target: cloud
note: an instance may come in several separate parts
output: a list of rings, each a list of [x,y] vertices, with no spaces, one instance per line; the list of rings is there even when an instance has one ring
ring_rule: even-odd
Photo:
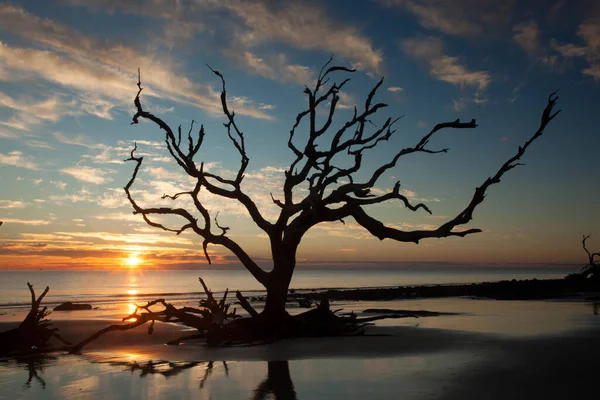
[[[248,51],[244,51],[242,55],[238,56],[238,50],[233,50],[228,54],[237,54],[231,58],[234,58],[241,62],[241,67],[254,74],[278,81],[295,83],[301,85],[309,85],[315,80],[314,75],[308,67],[296,64],[290,64],[286,57],[283,53],[267,55],[260,57]],[[258,109],[265,109],[260,107]]]
[[[39,140],[28,140],[23,143],[29,147],[46,149],[49,150],[54,150],[54,147],[47,143],[43,141]]]
[[[44,220],[28,220],[9,218],[3,218],[2,221],[7,224],[19,224],[37,226],[50,224],[50,221]]]
[[[275,8],[270,1],[256,1],[250,2],[238,0],[224,2],[214,0],[201,2],[219,8],[224,8],[236,15],[246,26],[234,35],[236,42],[249,47],[253,47],[266,42],[276,41],[290,45],[297,49],[310,50],[321,50],[347,58],[358,63],[363,67],[378,73],[382,64],[383,58],[380,52],[374,49],[369,39],[359,33],[355,26],[346,26],[330,18],[321,7],[306,2],[300,3],[290,2]]]
[[[459,112],[466,108],[468,102],[466,101],[468,100],[463,97],[456,99],[452,99],[452,103],[453,107],[452,107],[455,112]]]
[[[75,193],[56,195],[51,195],[47,198],[51,201],[57,204],[63,204],[66,200],[72,203],[85,202],[91,202],[96,198],[86,189],[82,189],[79,193]]]
[[[55,232],[56,235],[61,235],[70,236],[76,238],[82,238],[99,239],[103,241],[118,242],[123,242],[131,244],[150,244],[161,243],[185,245],[190,245],[194,243],[190,240],[182,236],[170,235],[165,235],[160,233],[152,234],[135,233],[131,234],[123,234],[107,232]]]
[[[551,45],[553,49],[557,51],[560,55],[567,58],[574,57],[583,57],[587,55],[588,49],[584,46],[580,46],[570,43],[563,45],[559,45],[556,41],[552,41]]]
[[[532,19],[517,25],[513,28],[513,38],[516,43],[527,52],[528,55],[533,58],[537,56],[539,53],[541,45],[540,40],[540,31],[537,22]]]
[[[323,7],[307,2],[282,2],[275,4],[269,0],[256,1],[234,0],[225,1],[215,0],[198,0],[188,3],[179,2],[175,5],[168,1],[155,1],[151,7],[146,7],[142,3],[136,4],[126,0],[68,0],[67,2],[94,8],[100,11],[111,12],[118,10],[128,13],[150,16],[163,20],[168,25],[196,22],[196,32],[205,29],[218,38],[218,45],[227,47],[225,53],[232,56],[231,49],[240,49],[246,51],[273,43],[282,43],[303,50],[318,50],[346,58],[355,62],[363,68],[379,73],[383,60],[381,52],[373,48],[372,42],[353,25],[345,25],[328,16]],[[190,28],[184,35],[190,37]]]
[[[404,91],[404,89],[400,87],[397,86],[387,87],[387,91],[395,93],[395,92],[399,92]]]
[[[36,100],[29,98],[14,98],[4,93],[0,92],[0,106],[15,111],[14,115],[4,121],[0,121],[0,124],[21,130],[27,131],[31,130],[32,126],[38,125],[44,122],[50,122],[55,123],[64,115],[75,115],[78,113],[73,109],[74,101],[66,101],[59,96],[54,96],[46,97],[40,100]],[[0,42],[0,51],[2,48],[2,42]]]
[[[14,166],[34,170],[38,170],[39,166],[35,162],[31,161],[31,157],[27,156],[24,156],[22,152],[18,151],[12,151],[7,154],[0,153],[0,164]]]
[[[578,26],[577,35],[583,40],[583,44],[573,44],[575,43],[560,44],[556,41],[551,42],[552,48],[564,58],[584,58],[588,65],[581,71],[583,75],[588,75],[592,77],[597,81],[600,80],[600,14],[589,19]]]
[[[86,166],[77,165],[77,166],[61,169],[60,172],[66,173],[81,181],[86,182],[92,183],[97,185],[105,183],[112,181],[112,179],[107,176],[115,171],[97,168]]]
[[[116,220],[121,221],[138,222],[145,223],[141,215],[135,215],[131,213],[112,213],[97,215],[92,218],[100,220]]]
[[[63,190],[67,187],[67,183],[60,181],[55,181],[51,180],[50,183],[54,185],[58,188],[62,190]]]
[[[12,47],[0,42],[0,60],[6,72],[6,78],[14,81],[36,77],[78,92],[78,103],[85,103],[80,109],[97,116],[110,117],[110,111],[115,104],[127,108],[135,92],[134,84],[137,80],[137,72],[133,66],[139,66],[143,73],[142,77],[145,84],[145,95],[195,106],[211,114],[221,114],[219,92],[215,91],[212,85],[203,85],[192,82],[181,73],[181,66],[157,54],[148,53],[142,54],[133,48],[118,44],[111,44],[86,35],[70,27],[51,20],[38,17],[19,8],[3,5],[0,9],[0,25],[2,30],[10,32],[30,41],[44,46],[46,50]],[[264,119],[272,118],[249,103],[238,104],[232,102],[238,114]]]
[[[0,200],[0,209],[15,209],[28,207],[29,203],[21,201],[5,200]]]
[[[341,91],[338,92],[339,100],[337,106],[338,109],[353,109],[357,103],[353,96],[345,92]]]
[[[466,86],[474,87],[479,91],[483,91],[488,87],[492,80],[491,75],[486,71],[469,70],[468,68],[461,64],[459,58],[445,55],[443,49],[443,44],[440,38],[427,36],[406,39],[401,42],[401,46],[405,53],[414,58],[428,63],[430,68],[430,74],[439,80],[456,85],[462,88]]]
[[[64,134],[60,132],[54,132],[53,135],[60,143],[81,146],[86,147],[92,149],[104,149],[106,146],[102,144],[89,143],[89,140],[82,134],[76,135],[71,137]]]
[[[513,88],[513,96],[510,100],[511,103],[513,103],[517,100],[519,96],[521,91],[525,84],[525,82],[521,82],[520,84]]]
[[[384,5],[403,9],[416,16],[421,26],[430,30],[436,30],[451,35],[471,38],[491,33],[504,28],[510,22],[512,10],[515,2],[511,0],[504,1],[490,0],[456,0],[452,1],[440,0],[380,0]]]

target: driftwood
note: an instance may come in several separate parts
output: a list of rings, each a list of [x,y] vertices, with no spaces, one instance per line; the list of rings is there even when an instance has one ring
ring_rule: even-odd
[[[584,278],[588,278],[588,277],[596,279],[600,278],[600,252],[595,252],[593,253],[588,250],[586,246],[586,240],[592,236],[590,235],[584,235],[583,237],[582,244],[583,248],[586,253],[588,257],[588,263],[582,269],[580,273]],[[595,260],[597,256],[598,260]]]
[[[150,322],[147,334],[153,334],[155,321],[179,323],[196,329],[198,333],[181,337],[166,344],[177,345],[192,339],[204,339],[207,346],[251,345],[269,343],[280,339],[292,337],[337,336],[360,335],[364,334],[364,327],[367,323],[381,319],[414,317],[414,315],[396,313],[363,318],[358,318],[354,315],[338,315],[339,310],[331,311],[328,299],[322,300],[318,307],[294,316],[286,315],[285,319],[273,325],[271,320],[258,313],[250,304],[240,291],[236,291],[236,297],[240,305],[248,312],[249,316],[243,318],[236,314],[236,310],[229,312],[230,304],[226,303],[228,290],[226,290],[222,299],[218,302],[201,277],[199,279],[207,298],[199,301],[200,309],[189,307],[177,308],[162,299],[153,300],[142,306],[138,305],[133,313],[123,318],[123,323],[109,326],[93,334],[70,348],[70,352],[78,352],[85,346],[107,333],[132,329]],[[158,312],[151,309],[159,304],[164,308]]]
[[[18,355],[42,352],[54,349],[50,341],[53,337],[65,345],[70,345],[70,343],[63,339],[58,333],[58,328],[52,328],[50,320],[45,318],[50,314],[46,307],[40,309],[42,300],[49,291],[49,287],[46,287],[42,294],[36,298],[35,292],[33,287],[28,281],[27,285],[31,294],[31,309],[25,318],[18,327],[4,332],[0,333],[0,355]]]
[[[70,348],[70,352],[79,352],[83,347],[109,332],[129,330],[150,322],[148,329],[148,335],[153,334],[155,321],[179,323],[197,329],[199,334],[185,336],[169,342],[168,344],[179,344],[184,341],[197,338],[213,336],[215,331],[221,331],[223,324],[239,317],[234,309],[229,313],[230,304],[226,304],[227,289],[221,301],[217,302],[212,293],[201,278],[198,278],[208,298],[199,300],[200,308],[187,307],[177,308],[163,299],[152,300],[145,305],[137,305],[133,313],[123,318],[121,324],[111,325],[93,334]],[[162,305],[164,309],[157,311],[151,309],[157,305]]]

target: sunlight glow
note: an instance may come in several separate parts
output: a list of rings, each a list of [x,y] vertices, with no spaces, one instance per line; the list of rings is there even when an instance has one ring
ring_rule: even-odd
[[[133,254],[132,254],[125,260],[126,264],[130,267],[135,267],[142,263],[142,259],[140,259],[137,255]]]

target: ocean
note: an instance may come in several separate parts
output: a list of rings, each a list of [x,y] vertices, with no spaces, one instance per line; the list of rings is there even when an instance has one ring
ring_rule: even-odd
[[[26,283],[30,281],[39,295],[47,285],[51,288],[44,300],[44,305],[52,307],[66,301],[88,303],[101,308],[104,306],[125,303],[141,302],[157,298],[164,298],[169,301],[186,302],[197,299],[203,292],[197,277],[202,277],[210,289],[217,295],[223,293],[228,287],[230,291],[240,290],[248,297],[263,294],[265,289],[245,270],[152,270],[131,269],[127,270],[93,271],[54,271],[50,270],[0,271],[0,313],[6,313],[10,310],[28,308],[30,303],[30,295]],[[352,288],[385,287],[486,282],[516,279],[546,279],[561,278],[572,271],[561,269],[489,268],[462,270],[440,269],[435,270],[377,269],[356,269],[348,270],[331,268],[326,270],[306,269],[297,269],[290,287],[299,291],[335,288]]]

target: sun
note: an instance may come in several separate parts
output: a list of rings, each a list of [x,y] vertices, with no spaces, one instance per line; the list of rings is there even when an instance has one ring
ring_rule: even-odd
[[[138,257],[136,255],[132,255],[125,259],[126,264],[130,267],[135,267],[142,263],[142,260]]]

